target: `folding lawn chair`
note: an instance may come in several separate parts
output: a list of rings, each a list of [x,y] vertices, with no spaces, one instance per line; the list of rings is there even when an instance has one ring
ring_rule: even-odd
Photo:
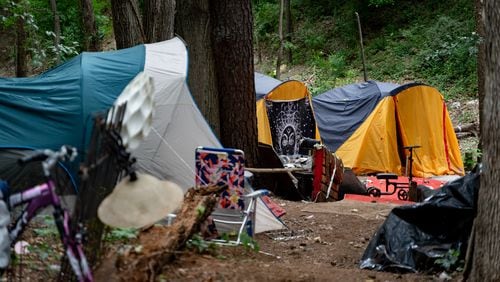
[[[211,185],[228,186],[220,195],[218,204],[212,215],[218,234],[236,235],[236,240],[213,240],[220,243],[226,243],[230,245],[237,245],[242,243],[244,233],[253,238],[255,227],[255,215],[258,198],[269,193],[264,189],[246,193],[245,186],[244,166],[245,160],[244,151],[236,149],[218,148],[199,147],[195,150],[196,166],[196,187],[201,187]]]

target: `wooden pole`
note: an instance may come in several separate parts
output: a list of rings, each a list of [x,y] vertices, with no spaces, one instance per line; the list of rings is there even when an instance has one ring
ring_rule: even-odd
[[[366,67],[365,57],[363,40],[362,31],[359,14],[356,12],[355,12],[357,19],[359,36],[360,40],[361,51],[363,68],[364,81],[366,82],[368,80],[367,76]]]

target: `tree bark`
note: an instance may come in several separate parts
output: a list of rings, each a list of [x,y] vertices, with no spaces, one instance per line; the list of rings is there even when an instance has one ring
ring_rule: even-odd
[[[498,158],[500,154],[500,145],[498,141],[500,137],[500,100],[498,96],[500,89],[500,32],[498,28],[500,24],[500,2],[493,0],[484,0],[485,51],[484,72],[485,84],[481,126],[482,130],[483,158],[483,172],[481,178],[481,188],[478,199],[478,213],[474,223],[475,228],[474,241],[474,247],[472,253],[472,266],[470,276],[470,281],[500,281],[500,268],[497,263],[500,259],[500,186],[500,162]]]
[[[217,136],[220,136],[219,98],[218,94],[215,71],[215,64],[212,46],[211,32],[212,26],[210,19],[209,0],[184,0],[177,3],[177,10],[175,20],[175,30],[185,41],[189,50],[189,70],[188,83],[193,97],[205,118]]]
[[[284,0],[284,21],[286,26],[285,41],[285,42],[290,43],[292,42],[293,26],[292,21],[291,4],[291,0]],[[286,50],[286,59],[289,64],[293,63],[293,59],[292,50],[288,47]]]
[[[277,57],[276,66],[276,79],[280,80],[281,72],[281,66],[282,62],[284,45],[283,28],[284,8],[284,0],[280,0],[280,4],[279,23],[279,28],[278,32],[279,40],[279,44]]]
[[[251,4],[250,0],[235,1],[231,0],[212,0],[210,3],[211,19],[213,23],[213,47],[216,66],[217,83],[219,94],[220,120],[221,122],[220,139],[223,145],[227,147],[238,148],[244,150],[248,166],[252,167],[256,163],[257,153],[257,131],[256,104],[254,82],[253,47],[252,41],[253,37],[252,31],[253,27]]]
[[[84,50],[89,51],[101,51],[101,40],[100,40],[96,23],[94,13],[93,4],[91,0],[80,0],[82,15],[82,22],[84,38],[83,46]]]
[[[16,32],[17,30],[16,39],[16,46],[17,50],[16,55],[16,77],[26,77],[28,72],[27,67],[27,62],[26,37],[26,32],[24,26],[24,19],[18,16],[16,24]]]
[[[137,0],[111,0],[113,23],[113,27],[117,49],[121,49],[130,47],[144,43],[144,39],[145,37],[142,28],[142,23],[141,23]]]
[[[475,14],[476,30],[480,40],[478,47],[477,67],[478,87],[479,111],[481,114],[483,105],[485,87],[484,85],[485,81],[484,74],[485,66],[484,68],[485,56],[485,49],[484,42],[485,34],[484,23],[484,19],[483,0],[475,0]],[[479,148],[482,148],[481,139],[479,145],[478,143]],[[482,124],[482,118],[480,114],[480,124]],[[481,128],[479,134],[481,137]]]
[[[54,44],[56,56],[56,63],[60,65],[61,58],[60,49],[59,44],[60,46],[60,35],[61,31],[60,24],[60,20],[59,15],[57,11],[57,7],[56,0],[50,0],[50,3],[54,19]]]
[[[176,1],[174,0],[148,0],[144,2],[144,18],[143,16],[145,38],[146,42],[150,43],[162,41],[170,39],[174,36],[174,24]]]

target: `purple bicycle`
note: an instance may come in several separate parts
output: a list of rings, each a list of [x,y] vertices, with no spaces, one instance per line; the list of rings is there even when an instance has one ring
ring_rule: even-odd
[[[49,206],[54,208],[53,214],[56,226],[63,244],[65,253],[77,279],[80,281],[94,281],[92,274],[83,250],[83,229],[81,225],[75,233],[71,229],[70,216],[67,210],[62,207],[60,198],[56,193],[56,186],[51,176],[51,170],[60,161],[73,161],[77,154],[77,150],[72,147],[64,145],[58,151],[46,150],[35,151],[32,155],[22,158],[17,161],[22,165],[35,161],[41,161],[44,175],[46,179],[44,183],[15,194],[9,195],[9,189],[5,182],[0,183],[0,190],[8,209],[12,209],[18,206],[25,205],[20,215],[7,229],[10,246],[14,245],[28,224],[40,211]]]

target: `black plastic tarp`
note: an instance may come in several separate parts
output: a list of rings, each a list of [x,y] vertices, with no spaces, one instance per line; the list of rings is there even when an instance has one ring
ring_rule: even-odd
[[[479,174],[477,170],[447,184],[441,188],[433,195],[421,203],[394,208],[383,224],[372,238],[363,255],[360,264],[360,268],[384,271],[425,271],[434,268],[436,259],[444,257],[449,250],[459,250],[459,259],[464,258],[474,218],[476,214],[477,195],[479,188]]]

